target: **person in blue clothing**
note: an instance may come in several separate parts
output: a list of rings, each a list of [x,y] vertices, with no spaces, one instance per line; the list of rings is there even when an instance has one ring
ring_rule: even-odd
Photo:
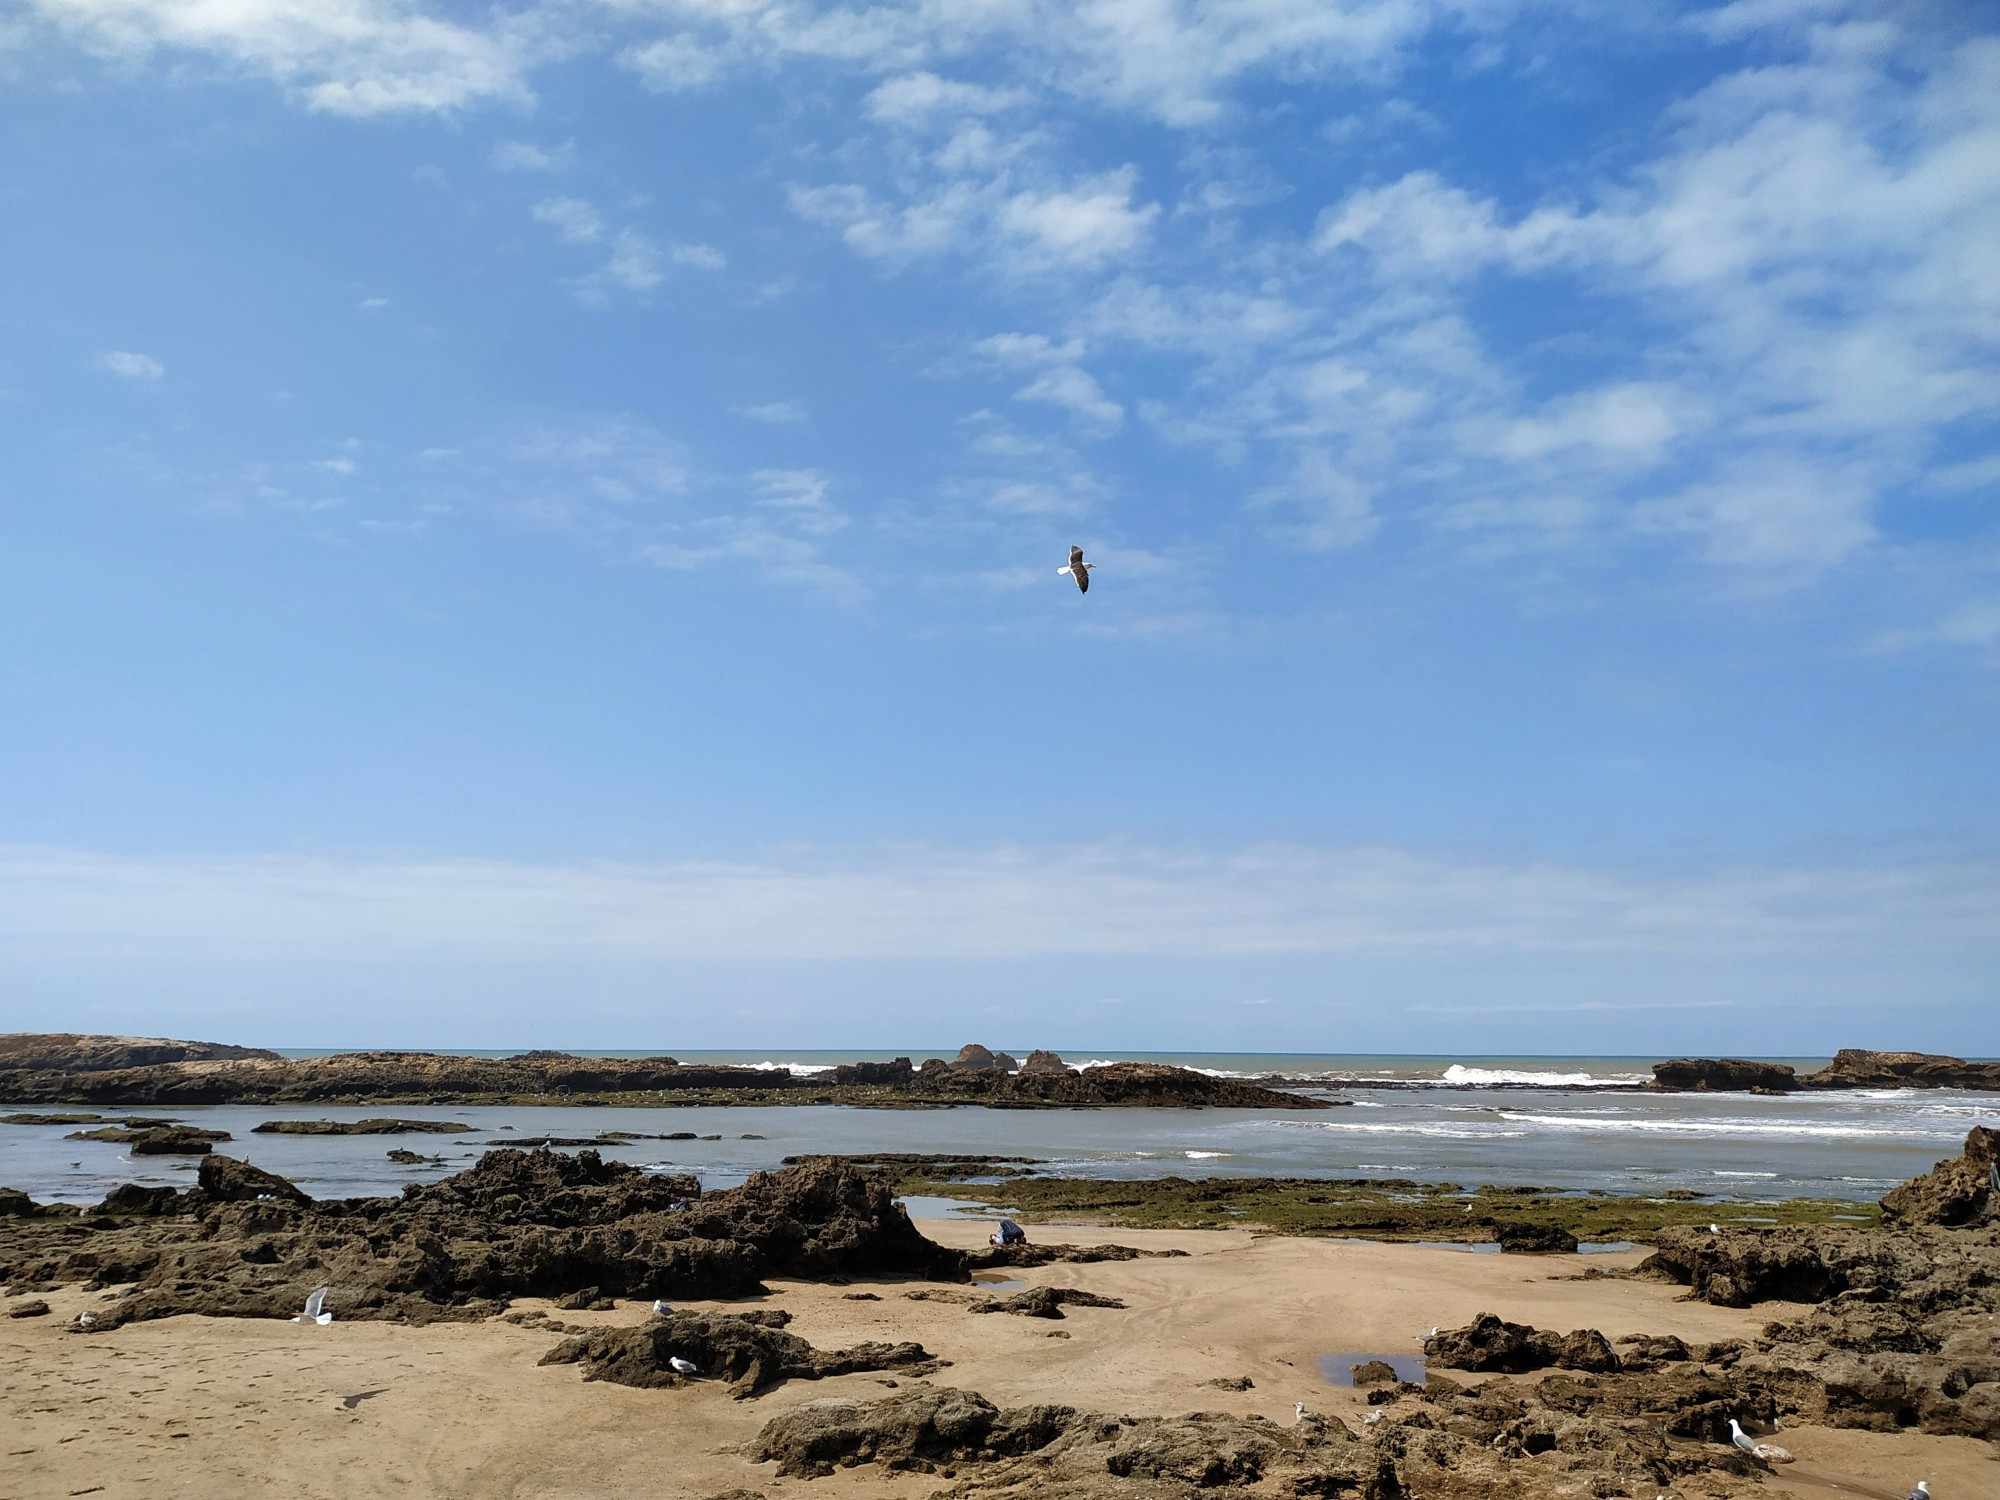
[[[1011,1245],[1023,1245],[1027,1243],[1025,1233],[1019,1224],[1010,1219],[1002,1219],[990,1237],[989,1242],[992,1246],[999,1247]]]

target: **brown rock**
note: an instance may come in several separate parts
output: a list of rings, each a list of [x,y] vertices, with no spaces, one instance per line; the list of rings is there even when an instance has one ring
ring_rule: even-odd
[[[1943,1088],[1973,1090],[2000,1090],[2000,1062],[1971,1062],[1945,1055],[1843,1048],[1825,1068],[1800,1080],[1804,1086],[1818,1088]]]
[[[1561,1225],[1545,1223],[1500,1221],[1493,1226],[1493,1233],[1503,1252],[1526,1253],[1552,1253],[1575,1254],[1579,1243],[1574,1234]]]
[[[1074,1076],[1076,1071],[1065,1064],[1058,1053],[1037,1049],[1032,1051],[1019,1070],[1023,1075],[1045,1075]]]
[[[954,1071],[984,1073],[995,1071],[997,1066],[994,1054],[982,1045],[974,1043],[963,1046],[949,1065]]]
[[[1975,1126],[1969,1132],[1961,1155],[1939,1162],[1932,1170],[1897,1187],[1881,1200],[1884,1218],[1896,1224],[1962,1226],[1993,1222],[2000,1217],[2000,1130]]]
[[[1616,1371],[1621,1363],[1602,1334],[1592,1330],[1580,1330],[1564,1335],[1504,1321],[1493,1314],[1481,1313],[1470,1326],[1441,1332],[1427,1342],[1427,1351],[1432,1362],[1466,1370],[1517,1373],[1553,1367],[1594,1372]]]
[[[223,1155],[212,1155],[201,1163],[197,1177],[197,1188],[209,1199],[216,1202],[254,1202],[268,1200],[308,1207],[314,1201],[287,1179],[241,1160]]]
[[[768,1321],[731,1315],[678,1312],[634,1328],[596,1331],[560,1344],[541,1359],[540,1364],[581,1364],[585,1380],[603,1380],[643,1388],[677,1387],[698,1379],[725,1381],[737,1400],[755,1396],[789,1379],[810,1379],[895,1368],[922,1375],[940,1369],[940,1363],[917,1343],[866,1343],[847,1350],[824,1352]],[[669,1361],[676,1356],[697,1366],[693,1376],[676,1373]]]

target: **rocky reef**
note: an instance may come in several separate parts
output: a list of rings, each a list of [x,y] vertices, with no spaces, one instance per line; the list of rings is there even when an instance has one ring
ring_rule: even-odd
[[[1666,1091],[1790,1092],[1802,1089],[1897,1088],[1936,1088],[1960,1090],[2000,1090],[2000,1062],[1972,1062],[1944,1055],[1843,1049],[1825,1068],[1800,1076],[1790,1065],[1739,1059],[1675,1059],[1654,1065],[1651,1088]]]
[[[1132,1062],[1074,1071],[1052,1053],[1036,1052],[1027,1067],[974,1043],[950,1060],[859,1062],[813,1077],[778,1068],[684,1065],[672,1057],[590,1059],[541,1050],[504,1058],[476,1058],[417,1052],[372,1051],[292,1060],[257,1049],[209,1044],[79,1036],[0,1036],[0,1102],[132,1106],[306,1103],[607,1103],[639,1105],[840,1103],[876,1107],[937,1107],[968,1103],[1011,1108],[1098,1107],[1213,1107],[1307,1109],[1329,1108],[1327,1101],[1178,1068]]]

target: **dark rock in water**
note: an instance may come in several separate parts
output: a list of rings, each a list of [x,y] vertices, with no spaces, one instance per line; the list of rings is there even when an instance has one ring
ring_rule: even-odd
[[[1493,1314],[1482,1313],[1467,1327],[1440,1332],[1426,1343],[1431,1362],[1465,1370],[1518,1373],[1554,1367],[1592,1372],[1616,1371],[1621,1363],[1602,1334],[1594,1330],[1580,1330],[1564,1335],[1504,1321]]]
[[[369,1118],[358,1121],[342,1122],[323,1120],[285,1120],[264,1122],[253,1128],[253,1133],[304,1135],[389,1135],[411,1133],[466,1133],[474,1129],[470,1124],[454,1121],[414,1120],[394,1118]]]
[[[942,1365],[917,1343],[866,1343],[847,1350],[824,1352],[767,1321],[731,1315],[678,1312],[634,1328],[597,1331],[568,1341],[547,1353],[539,1364],[582,1364],[586,1380],[604,1380],[640,1388],[677,1387],[699,1379],[725,1381],[736,1399],[752,1397],[789,1379],[814,1379],[851,1373],[897,1369],[926,1375]],[[669,1361],[677,1356],[697,1367],[693,1376],[676,1373]]]
[[[33,1298],[10,1305],[7,1310],[6,1316],[13,1319],[22,1319],[48,1315],[51,1309],[45,1299]]]
[[[113,1118],[94,1112],[59,1112],[55,1113],[16,1113],[0,1116],[0,1124],[30,1126],[72,1125],[113,1123]],[[137,1120],[126,1118],[115,1121],[124,1124],[139,1124]],[[150,1124],[166,1124],[174,1122],[162,1120],[143,1122]]]
[[[1021,1066],[1020,1073],[1028,1075],[1050,1075],[1073,1076],[1076,1071],[1065,1064],[1058,1053],[1036,1048]]]
[[[1842,1049],[1826,1067],[1799,1080],[1802,1085],[1813,1088],[1939,1088],[1973,1090],[2000,1090],[2000,1062],[1969,1062],[1952,1056],[1909,1052],[1884,1052],[1861,1049]]]
[[[1019,1062],[1009,1054],[1003,1051],[993,1053],[994,1065],[1001,1071],[1011,1073],[1018,1071],[1020,1066]]]
[[[314,1200],[287,1179],[245,1161],[223,1155],[212,1155],[201,1163],[197,1178],[198,1189],[209,1199],[218,1203],[273,1201],[308,1207]]]
[[[983,1045],[974,1043],[963,1046],[949,1065],[954,1071],[969,1072],[993,1072],[998,1065],[994,1054]]]
[[[1350,1365],[1349,1370],[1352,1385],[1357,1388],[1397,1384],[1398,1378],[1393,1367],[1381,1360],[1370,1360]]]
[[[214,1143],[231,1139],[230,1133],[172,1124],[138,1127],[121,1124],[86,1131],[72,1132],[66,1139],[89,1140],[123,1144],[131,1155],[204,1155],[210,1152]]]
[[[444,1159],[440,1157],[427,1157],[404,1148],[393,1148],[385,1153],[386,1159],[399,1165],[409,1166],[442,1164]]]
[[[1742,1091],[1762,1090],[1789,1092],[1799,1087],[1795,1071],[1790,1065],[1736,1059],[1676,1059],[1654,1065],[1651,1088],[1670,1091]]]
[[[1503,1252],[1576,1254],[1579,1243],[1575,1235],[1559,1224],[1524,1221],[1503,1221],[1495,1224],[1492,1233]]]
[[[929,1058],[924,1061],[918,1070],[919,1074],[925,1077],[934,1079],[939,1075],[949,1073],[952,1065],[942,1059],[936,1058]]]
[[[1071,1306],[1122,1309],[1127,1305],[1122,1301],[1075,1288],[1046,1286],[1029,1289],[1008,1297],[991,1299],[972,1303],[967,1310],[973,1313],[1006,1313],[1054,1319],[1063,1318],[1062,1306]]]
[[[1969,1132],[1961,1156],[1939,1162],[1932,1170],[1897,1187],[1880,1201],[1886,1221],[1903,1225],[1967,1226],[1993,1222],[2000,1217],[2000,1130],[1975,1126]]]

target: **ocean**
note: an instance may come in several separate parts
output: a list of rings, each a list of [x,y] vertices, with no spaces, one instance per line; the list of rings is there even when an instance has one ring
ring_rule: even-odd
[[[820,1152],[956,1152],[1036,1157],[1048,1173],[1100,1177],[1211,1176],[1399,1177],[1472,1186],[1485,1183],[1651,1194],[1675,1188],[1758,1201],[1805,1195],[1867,1201],[1957,1151],[1970,1125],[2000,1126],[2000,1095],[1923,1090],[1827,1091],[1780,1097],[1650,1093],[1633,1086],[1650,1076],[1651,1058],[1402,1057],[1283,1054],[1077,1054],[1070,1061],[1158,1060],[1235,1076],[1361,1077],[1395,1086],[1326,1093],[1353,1103],[1325,1111],[1100,1109],[998,1110],[969,1106],[931,1110],[871,1110],[837,1106],[662,1108],[382,1106],[228,1106],[99,1111],[108,1116],[157,1113],[232,1135],[219,1149],[289,1177],[317,1197],[382,1194],[461,1170],[491,1146],[530,1136],[590,1137],[608,1131],[717,1135],[716,1141],[639,1140],[601,1148],[604,1155],[663,1172],[693,1172],[709,1187],[729,1186],[792,1155]],[[0,1125],[0,1182],[43,1201],[94,1202],[117,1183],[190,1184],[196,1160],[130,1156],[117,1144],[69,1140],[63,1127]],[[470,1133],[389,1137],[255,1135],[253,1126],[272,1119],[356,1119],[383,1114],[467,1123]],[[896,1052],[675,1052],[684,1062],[736,1062],[807,1070]],[[394,1147],[442,1158],[438,1164],[404,1168],[386,1159]],[[1782,1059],[1809,1071],[1824,1059]]]

